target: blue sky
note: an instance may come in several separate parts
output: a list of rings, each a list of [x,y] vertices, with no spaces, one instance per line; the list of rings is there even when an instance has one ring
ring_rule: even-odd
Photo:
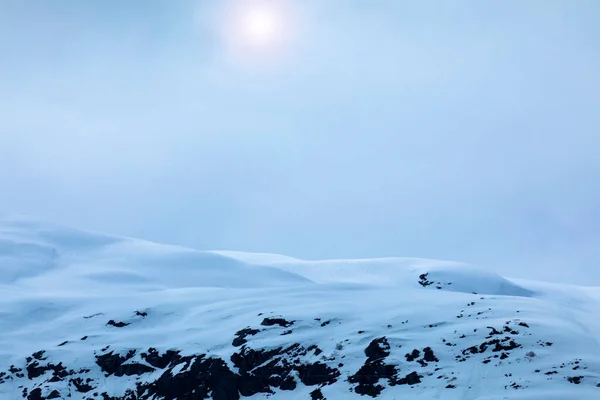
[[[207,249],[229,249],[281,253],[308,259],[392,256],[409,256],[467,261],[509,276],[600,284],[600,25],[600,3],[595,0],[466,1],[335,0],[253,1],[279,5],[286,38],[268,54],[244,45],[228,46],[227,33],[237,29],[227,16],[241,1],[5,1],[0,2],[0,212],[26,214],[84,228]]]

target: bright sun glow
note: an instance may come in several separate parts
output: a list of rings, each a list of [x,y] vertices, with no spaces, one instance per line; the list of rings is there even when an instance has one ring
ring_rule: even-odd
[[[219,32],[223,41],[225,54],[237,63],[247,66],[256,63],[274,65],[279,60],[283,61],[289,53],[295,40],[298,23],[298,17],[290,3],[282,1],[256,0],[230,0],[222,10],[223,14],[218,26]]]
[[[261,44],[265,44],[276,39],[278,21],[276,15],[268,10],[249,10],[243,21],[245,33],[252,42]]]

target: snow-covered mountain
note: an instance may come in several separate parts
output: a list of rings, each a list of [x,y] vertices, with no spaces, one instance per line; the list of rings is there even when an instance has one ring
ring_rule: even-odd
[[[376,397],[380,399],[540,399],[600,399],[600,288],[508,280],[485,270],[452,262],[397,258],[357,260],[305,261],[278,255],[196,250],[74,230],[23,218],[0,218],[0,399],[219,399],[351,399]]]

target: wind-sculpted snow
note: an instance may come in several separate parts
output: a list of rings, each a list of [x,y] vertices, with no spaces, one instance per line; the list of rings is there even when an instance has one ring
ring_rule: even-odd
[[[189,287],[252,288],[305,284],[312,283],[302,276],[268,266],[252,266],[239,260],[212,252],[197,251],[176,246],[161,245],[134,239],[112,237],[60,227],[28,220],[11,219],[0,222],[0,283],[12,284],[32,290],[43,291],[47,290],[71,292],[78,289],[83,292],[98,291],[104,292],[129,290],[139,292]]]
[[[531,400],[600,399],[600,324],[596,315],[600,305],[600,289],[511,281],[487,271],[457,263],[416,259],[339,260],[312,262],[276,255],[233,252],[204,252],[78,231],[29,220],[12,219],[0,222],[0,379],[0,399],[90,399],[109,400],[216,399],[403,399],[407,398],[487,400],[514,399]]]
[[[489,271],[455,262],[408,258],[395,258],[344,260],[304,261],[291,258],[285,259],[280,256],[263,254],[255,255],[236,252],[218,252],[253,264],[259,262],[301,275],[320,283],[350,283],[381,286],[388,287],[413,286],[418,282],[413,278],[426,275],[426,278],[419,278],[419,283],[423,286],[432,285],[435,289],[472,293],[518,296],[532,296],[532,292],[516,284]]]

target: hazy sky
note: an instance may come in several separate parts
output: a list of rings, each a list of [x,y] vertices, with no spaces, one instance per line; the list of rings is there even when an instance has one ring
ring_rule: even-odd
[[[434,0],[156,1],[4,0],[0,2],[0,211],[49,219],[78,227],[201,248],[275,252],[309,259],[390,256],[410,256],[459,260],[487,267],[508,276],[600,284],[600,0],[453,0]],[[241,4],[245,7],[276,7],[282,35],[270,46],[257,47],[245,41],[234,16]]]

